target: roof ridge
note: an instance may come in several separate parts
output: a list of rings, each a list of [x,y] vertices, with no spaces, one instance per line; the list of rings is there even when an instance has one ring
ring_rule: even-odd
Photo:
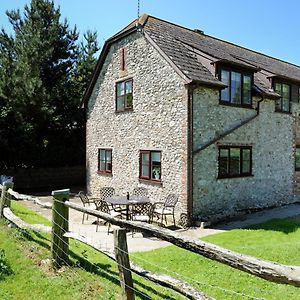
[[[201,33],[201,35],[207,36],[208,37],[237,47],[245,50],[250,51],[257,54],[262,55],[268,58],[273,59],[279,62],[285,63],[292,66],[296,67],[300,69],[300,65],[286,61],[258,51],[242,46],[239,45],[229,41],[225,40],[209,35],[205,33]],[[195,30],[187,27],[182,26],[177,24],[160,18],[152,16],[153,15],[148,15],[148,19],[150,17],[157,20],[161,21],[168,24],[176,26],[189,31],[195,34],[197,34],[199,35],[200,33],[195,32]]]

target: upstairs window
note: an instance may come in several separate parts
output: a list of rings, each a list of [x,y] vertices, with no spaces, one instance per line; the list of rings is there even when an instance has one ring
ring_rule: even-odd
[[[223,146],[219,148],[219,161],[218,178],[224,178],[239,177],[250,176],[252,173],[252,147],[246,146]]]
[[[275,101],[275,111],[280,112],[284,112],[289,113],[290,111],[290,105],[291,93],[291,89],[290,85],[276,82],[275,85],[275,92],[279,94],[280,96],[280,98],[279,99]]]
[[[252,103],[252,95],[251,90],[253,77],[252,74],[243,73],[243,72],[234,71],[226,69],[220,69],[219,78],[223,83],[228,86],[220,92],[220,102],[224,104],[229,104],[238,106],[242,106],[251,107]]]
[[[297,145],[295,152],[295,171],[300,171],[300,144],[299,146]]]
[[[116,111],[121,111],[132,110],[133,106],[133,91],[132,87],[133,85],[133,81],[134,80],[131,79],[123,81],[117,83],[116,86]]]
[[[110,149],[98,149],[98,173],[112,173],[112,150]]]
[[[161,181],[161,151],[154,151],[142,150],[144,151],[140,151],[140,178],[145,180],[160,181]]]

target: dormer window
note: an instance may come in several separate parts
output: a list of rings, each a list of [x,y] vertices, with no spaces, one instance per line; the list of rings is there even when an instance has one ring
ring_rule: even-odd
[[[222,67],[219,72],[219,79],[228,86],[220,92],[220,103],[232,105],[236,106],[240,106],[251,107],[252,103],[252,97],[251,88],[253,79],[253,75],[248,73],[227,69]]]
[[[280,112],[290,113],[290,108],[291,90],[291,86],[287,84],[283,83],[275,82],[275,86],[274,88],[276,93],[277,93],[281,96],[275,103],[275,111]]]

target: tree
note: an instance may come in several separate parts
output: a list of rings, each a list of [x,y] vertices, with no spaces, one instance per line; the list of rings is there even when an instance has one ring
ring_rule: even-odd
[[[73,165],[84,162],[85,150],[84,117],[83,112],[79,109],[80,101],[96,62],[94,56],[98,50],[96,33],[88,32],[84,35],[86,42],[78,44],[78,33],[76,27],[70,29],[67,20],[60,21],[61,16],[59,8],[55,8],[53,1],[47,0],[32,0],[30,5],[25,5],[23,17],[18,9],[6,12],[15,34],[10,36],[2,29],[0,36],[0,126],[0,151],[6,155],[0,167],[15,167],[24,166],[28,167]]]

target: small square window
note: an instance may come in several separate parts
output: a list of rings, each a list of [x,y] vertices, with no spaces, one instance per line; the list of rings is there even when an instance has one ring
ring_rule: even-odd
[[[300,145],[296,147],[295,156],[295,171],[300,171]]]
[[[219,157],[218,162],[219,160],[218,177],[223,178],[240,177],[249,176],[252,174],[252,148],[248,146],[220,146],[219,149]]]
[[[132,110],[133,106],[133,81],[132,79],[116,83],[116,111],[121,111]]]
[[[144,150],[140,151],[140,178],[146,180],[157,181],[161,181],[161,151],[155,151]]]
[[[110,149],[98,149],[98,172],[101,173],[112,173],[112,150]]]

